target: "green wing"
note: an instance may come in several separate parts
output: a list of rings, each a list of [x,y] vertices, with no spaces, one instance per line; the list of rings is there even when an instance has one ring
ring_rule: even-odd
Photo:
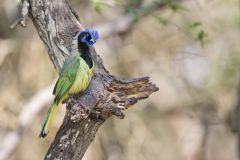
[[[80,63],[78,55],[73,53],[73,54],[68,57],[65,62],[62,69],[61,69],[59,78],[54,88],[53,93],[55,96],[55,97],[54,101],[58,104],[71,87],[77,75],[78,69],[79,69]]]

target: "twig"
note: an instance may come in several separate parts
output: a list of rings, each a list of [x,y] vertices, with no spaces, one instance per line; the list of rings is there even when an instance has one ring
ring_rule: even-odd
[[[127,13],[121,16],[115,20],[110,22],[99,25],[98,24],[95,28],[100,31],[101,35],[101,37],[107,37],[124,32],[125,32],[130,29],[136,20],[152,14],[154,12],[166,6],[168,2],[162,2],[162,1],[151,3],[153,4],[149,5],[143,7],[142,8],[140,4],[143,3],[139,1],[138,4],[139,2],[138,8],[135,8],[136,15],[135,13],[135,15],[131,13]],[[178,2],[179,2],[184,0],[178,0]]]
[[[23,27],[26,27],[28,17],[29,9],[30,4],[29,4],[28,0],[22,0],[22,5],[20,18],[15,21],[10,27],[11,28],[15,28],[18,24]]]
[[[22,8],[21,15],[20,25],[24,27],[26,27],[26,22],[28,18],[29,9],[29,5],[30,5],[28,1],[29,0],[23,0]]]

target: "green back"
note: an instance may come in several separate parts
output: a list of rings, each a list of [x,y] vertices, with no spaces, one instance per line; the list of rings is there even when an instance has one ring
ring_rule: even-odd
[[[71,87],[77,75],[78,70],[80,65],[80,57],[78,52],[74,52],[66,59],[62,68],[60,72],[60,75],[56,84],[55,85],[53,92],[53,93],[55,96],[54,102],[59,103],[63,97],[68,91]]]

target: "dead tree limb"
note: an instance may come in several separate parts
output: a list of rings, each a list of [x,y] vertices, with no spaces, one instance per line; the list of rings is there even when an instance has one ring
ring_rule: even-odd
[[[94,75],[88,88],[85,92],[78,96],[70,99],[67,103],[67,111],[63,123],[58,131],[56,136],[45,158],[47,160],[60,159],[64,159],[78,160],[82,158],[89,145],[93,140],[98,129],[110,116],[114,115],[120,118],[125,117],[121,110],[126,109],[140,100],[148,97],[152,93],[157,91],[158,89],[155,85],[150,82],[148,77],[125,80],[116,77],[110,74],[105,68],[101,59],[92,47],[91,52],[96,67],[95,68]],[[49,55],[58,72],[62,66],[65,59],[70,53],[70,48],[73,37],[77,32],[84,29],[80,22],[76,13],[69,5],[68,0],[29,0],[29,14],[41,38],[48,50]]]

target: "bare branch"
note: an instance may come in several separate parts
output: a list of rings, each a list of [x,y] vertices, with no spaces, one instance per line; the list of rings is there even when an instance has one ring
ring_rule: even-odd
[[[20,25],[23,27],[26,27],[27,19],[28,19],[29,7],[30,4],[29,4],[28,0],[23,0],[22,8],[21,13]]]
[[[120,118],[123,118],[124,116],[121,110],[126,109],[140,100],[148,97],[151,93],[155,92],[159,89],[150,82],[148,77],[125,80],[123,80],[112,75],[106,70],[101,59],[92,47],[91,52],[95,66],[94,75],[87,90],[83,93],[71,98],[67,103],[67,109],[64,121],[57,134],[45,158],[46,160],[55,159],[67,159],[78,160],[82,158],[89,145],[93,140],[98,129],[110,116],[115,115]],[[50,57],[58,72],[62,66],[65,59],[70,53],[69,51],[73,37],[79,31],[84,30],[76,14],[69,5],[67,0],[29,0],[30,5],[29,10],[29,14],[38,32],[40,37],[48,49]]]

